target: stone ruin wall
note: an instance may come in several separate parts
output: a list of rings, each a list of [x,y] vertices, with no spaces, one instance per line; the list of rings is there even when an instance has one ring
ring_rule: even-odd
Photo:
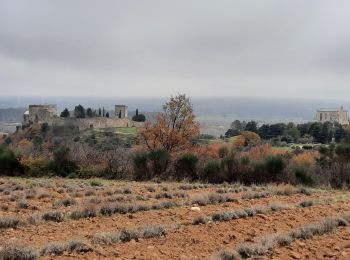
[[[79,128],[79,130],[83,130],[93,128],[99,129],[100,128],[105,128],[126,127],[140,127],[144,125],[144,123],[140,122],[135,122],[127,118],[123,119],[113,118],[98,118],[100,117],[92,118],[63,118],[55,117],[47,121],[47,123],[54,126],[71,125],[75,126]]]

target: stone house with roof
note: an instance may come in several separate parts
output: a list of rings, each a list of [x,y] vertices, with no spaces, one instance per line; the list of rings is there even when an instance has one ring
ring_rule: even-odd
[[[342,125],[349,125],[349,122],[347,114],[347,110],[344,110],[343,106],[339,107],[341,108],[327,108],[319,109],[316,114],[315,119],[317,121],[323,123],[325,122],[338,123]]]

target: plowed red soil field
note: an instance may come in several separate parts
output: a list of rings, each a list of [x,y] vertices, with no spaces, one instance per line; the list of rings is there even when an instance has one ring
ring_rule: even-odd
[[[1,178],[0,186],[0,260],[8,248],[16,248],[29,250],[29,255],[39,259],[205,259],[216,258],[219,251],[226,249],[234,249],[246,242],[255,242],[258,238],[278,232],[287,232],[309,223],[316,222],[328,217],[350,212],[350,205],[347,191],[293,187],[288,185],[272,186],[243,186],[239,184],[213,185],[174,183],[128,182],[97,180],[35,179]],[[260,256],[266,259],[350,259],[350,234],[348,226],[338,228],[333,232],[305,240],[296,240],[285,246],[279,246]],[[218,213],[239,212],[246,212],[241,216],[219,221],[214,216]],[[79,246],[70,246],[73,242],[79,242]],[[196,223],[200,216],[204,221]]]

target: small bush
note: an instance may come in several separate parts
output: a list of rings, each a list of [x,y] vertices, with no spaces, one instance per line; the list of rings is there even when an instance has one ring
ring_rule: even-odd
[[[154,192],[157,190],[152,186],[150,186],[145,189],[150,192]]]
[[[166,198],[167,199],[172,199],[173,197],[173,195],[169,193],[165,192],[161,193],[156,194],[155,198],[158,199]]]
[[[123,242],[123,243],[131,241],[133,239],[135,239],[139,237],[138,233],[136,232],[138,231],[132,230],[124,229],[119,232],[119,241]]]
[[[96,210],[92,208],[86,208],[80,211],[74,211],[70,214],[70,218],[74,220],[78,220],[82,218],[92,218],[96,217]]]
[[[151,225],[143,228],[140,233],[142,238],[149,238],[165,236],[166,235],[166,231],[164,227],[160,226],[155,226]]]
[[[36,225],[39,223],[40,223],[40,222],[42,218],[38,215],[30,215],[27,219],[27,221],[29,224]]]
[[[289,206],[287,205],[281,205],[273,204],[265,207],[255,207],[247,208],[240,210],[228,211],[230,212],[214,213],[211,217],[213,221],[229,221],[233,219],[237,219],[249,217],[253,217],[259,214],[266,214],[283,210],[289,208]]]
[[[95,244],[104,244],[108,245],[110,244],[119,243],[119,234],[117,233],[100,233],[98,234],[97,234],[93,237],[92,242]]]
[[[19,202],[18,203],[18,208],[25,209],[29,208],[29,203],[26,201],[21,201]]]
[[[295,176],[298,182],[304,185],[309,186],[310,186],[314,185],[314,181],[312,177],[302,168],[297,168],[295,171]]]
[[[103,185],[101,181],[97,180],[92,180],[88,183],[92,186],[95,187],[102,187]]]
[[[217,256],[218,259],[223,260],[241,260],[241,256],[236,251],[232,251],[224,250],[225,251],[220,251]]]
[[[72,161],[69,156],[70,151],[69,148],[63,146],[59,146],[54,149],[53,154],[53,160],[49,161],[47,165],[48,170],[49,170],[60,176],[65,177],[69,174],[75,172],[78,168],[75,162]]]
[[[304,208],[305,207],[310,207],[315,205],[316,204],[315,201],[311,200],[306,200],[301,202],[300,201],[299,206]]]
[[[85,193],[84,195],[88,197],[89,196],[95,196],[96,195],[96,191],[92,189],[88,189]]]
[[[160,150],[156,150],[149,152],[148,156],[150,163],[152,171],[152,177],[158,177],[165,173],[167,169],[170,156],[170,155],[167,150],[162,149],[158,149]]]
[[[86,252],[93,251],[91,247],[80,241],[76,240],[71,240],[73,241],[69,241],[66,246],[67,246],[67,250],[70,252]]]
[[[45,191],[41,192],[40,192],[37,197],[39,199],[47,198],[50,197],[49,193]]]
[[[189,196],[187,193],[183,192],[174,192],[176,193],[172,194],[174,197],[181,198],[185,198]]]
[[[11,245],[9,246],[4,246],[0,251],[0,259],[3,260],[34,260],[38,258],[38,253],[32,249],[27,247]]]
[[[55,202],[54,201],[54,206],[62,206],[62,205],[66,207],[74,205],[78,204],[77,203],[77,201],[75,199],[71,198],[64,198],[66,199],[59,200]]]
[[[102,206],[100,209],[100,214],[104,216],[112,216],[110,215],[114,214],[114,208],[111,206]]]
[[[62,255],[66,250],[66,246],[62,243],[49,243],[41,249],[40,254],[43,255]]]
[[[151,174],[148,168],[148,154],[146,153],[136,153],[133,159],[133,164],[134,176],[136,180],[147,180],[152,178]]]
[[[269,156],[264,159],[264,165],[267,175],[267,179],[264,181],[277,181],[280,179],[279,176],[285,168],[285,163],[282,157],[278,155],[276,156]]]
[[[144,114],[136,114],[138,115],[134,115],[132,118],[133,121],[138,122],[145,122],[146,120],[146,118]]]
[[[218,183],[222,182],[221,171],[220,165],[219,161],[213,160],[209,161],[209,163],[208,161],[203,170],[203,177],[202,175],[203,180],[204,180],[210,183]]]
[[[3,205],[0,205],[0,209],[3,211],[8,211],[9,210],[9,206],[5,204],[1,204]]]
[[[122,194],[132,194],[132,192],[130,188],[124,188],[122,192],[124,193]]]
[[[36,192],[36,191],[31,189],[27,191],[26,192],[25,198],[27,199],[31,199],[35,198]]]
[[[230,196],[212,193],[208,193],[210,194],[201,194],[195,195],[191,201],[191,204],[197,204],[200,206],[204,206],[210,204],[216,204],[228,202],[234,202],[238,200]]]
[[[16,228],[19,224],[19,220],[17,218],[11,217],[0,217],[0,229],[12,228]]]
[[[80,241],[73,240],[66,243],[50,243],[42,248],[40,252],[41,256],[48,255],[61,255],[66,252],[87,252],[92,251],[91,247],[88,246],[84,243]]]
[[[281,246],[286,246],[290,244],[293,240],[291,236],[288,234],[279,234],[275,236],[275,239],[278,245]]]
[[[156,209],[154,210],[161,209],[165,209],[163,208],[167,209],[172,208],[178,206],[176,203],[170,201],[166,201],[164,202],[160,202],[162,203],[152,205],[152,209]]]
[[[134,239],[136,240],[140,238],[144,238],[146,239],[150,238],[163,236],[166,235],[166,230],[164,227],[160,226],[146,226],[146,227],[139,229],[122,229],[121,231],[114,233],[103,233],[95,235],[93,239],[93,243],[101,244],[105,244],[122,243],[128,242]]]
[[[206,216],[200,216],[196,217],[194,220],[193,218],[192,224],[194,225],[205,224],[209,222],[210,220],[211,222],[211,218]]]
[[[197,168],[198,161],[198,157],[194,154],[190,153],[186,153],[182,155],[181,155],[177,161],[175,165],[175,170],[176,178],[179,180],[186,178],[187,178],[193,181],[194,180],[198,179]]]
[[[16,175],[16,173],[21,173],[23,169],[23,168],[20,162],[12,150],[5,148],[0,147],[0,171],[2,174],[12,176]]]
[[[64,220],[64,216],[61,212],[53,211],[51,212],[47,212],[42,215],[42,219],[46,221],[61,222]]]

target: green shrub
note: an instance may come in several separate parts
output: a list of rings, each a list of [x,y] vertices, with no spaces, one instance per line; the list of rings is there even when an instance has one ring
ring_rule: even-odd
[[[19,160],[16,156],[12,150],[5,148],[1,148],[0,146],[0,173],[6,175],[13,176],[17,174],[15,173],[19,173],[22,172],[23,168]]]
[[[166,172],[168,166],[168,162],[170,157],[169,153],[165,150],[163,149],[159,149],[157,150],[151,151],[148,155],[148,157],[150,161],[153,175],[152,177],[156,177],[160,176],[165,172]]]
[[[224,181],[230,182],[234,182],[238,181],[237,171],[238,161],[232,156],[226,156],[222,161],[222,168]]]
[[[265,170],[267,174],[266,179],[267,182],[272,181],[277,181],[279,177],[279,176],[285,168],[285,163],[282,157],[278,155],[276,156],[269,156],[264,159],[264,164]]]
[[[311,186],[314,185],[314,181],[312,177],[304,170],[306,169],[301,168],[297,168],[295,171],[295,176],[298,182],[302,184],[307,186]]]
[[[53,160],[49,161],[47,164],[47,169],[51,171],[62,177],[66,177],[69,174],[76,171],[78,168],[75,162],[71,161],[69,157],[69,152],[70,152],[69,148],[62,146],[58,146],[60,147],[55,148],[53,152]]]
[[[103,186],[102,182],[98,180],[94,179],[95,180],[92,180],[88,183],[92,186],[99,187]]]
[[[146,120],[146,118],[144,114],[137,114],[139,115],[134,115],[132,118],[133,121],[138,122],[145,122]]]
[[[150,173],[148,169],[148,154],[146,153],[136,153],[133,159],[133,170],[134,176],[136,180],[145,180],[150,179]]]
[[[6,146],[7,145],[9,145],[13,142],[12,141],[11,137],[7,136],[4,141],[5,141]]]
[[[180,180],[185,178],[189,178],[191,180],[195,180],[198,178],[197,171],[198,157],[194,154],[190,153],[186,153],[181,155],[178,159],[176,163],[175,168],[176,179]]]
[[[205,181],[212,183],[218,183],[222,182],[221,169],[219,161],[215,160],[210,160],[205,166],[203,170],[203,174],[202,179]]]
[[[35,147],[40,146],[43,142],[44,140],[42,136],[38,134],[39,135],[36,135],[32,138],[32,142]]]
[[[50,162],[51,161],[45,160],[33,160],[28,166],[28,173],[30,176],[37,177],[44,176],[48,174],[48,167],[47,167]]]

